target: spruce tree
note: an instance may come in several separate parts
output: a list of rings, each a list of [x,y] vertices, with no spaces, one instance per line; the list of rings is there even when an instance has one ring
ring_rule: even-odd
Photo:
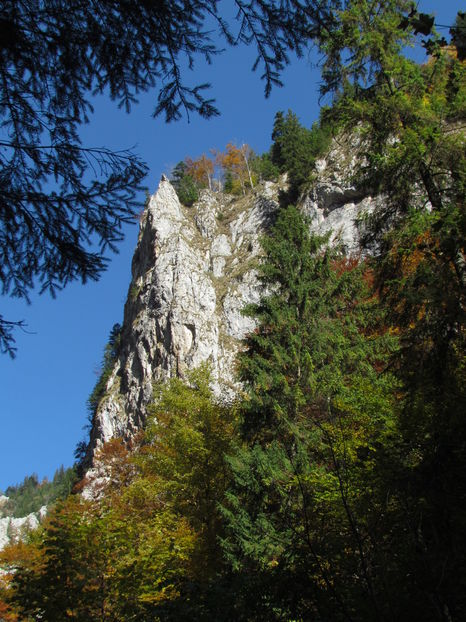
[[[300,122],[296,114],[289,110],[286,115],[281,111],[276,113],[272,135],[273,144],[270,151],[272,163],[278,167],[280,172],[288,174],[289,188],[282,198],[282,204],[286,205],[291,202],[296,202],[306,183],[309,182],[316,158],[321,155],[329,143],[330,135],[329,128],[318,123],[314,123],[311,129],[304,127]]]
[[[188,169],[187,165],[184,161],[180,161],[174,168],[172,173],[171,182],[177,193],[179,199],[181,203],[189,207],[198,199],[199,194],[199,190],[196,186],[195,182],[187,170]]]
[[[369,561],[370,537],[362,508],[366,506],[364,488],[369,482],[368,468],[392,423],[394,383],[391,374],[379,374],[390,349],[391,337],[376,332],[375,302],[371,300],[363,275],[364,265],[345,258],[325,244],[325,239],[309,233],[308,224],[293,206],[280,213],[271,235],[263,240],[266,256],[260,271],[267,293],[259,304],[249,307],[248,312],[258,319],[258,328],[246,339],[246,349],[240,360],[240,377],[246,385],[247,396],[242,407],[242,430],[244,445],[230,460],[235,479],[223,511],[231,534],[225,542],[225,548],[234,566],[246,573],[261,573],[264,592],[258,596],[270,600],[269,616],[274,608],[283,616],[298,617],[314,612],[316,619],[349,620],[356,603],[373,620],[371,612],[381,613]],[[289,583],[285,594],[275,588],[279,579]]]

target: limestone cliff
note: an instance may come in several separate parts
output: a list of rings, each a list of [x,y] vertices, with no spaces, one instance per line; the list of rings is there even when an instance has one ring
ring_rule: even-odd
[[[10,543],[24,538],[28,532],[37,528],[46,515],[47,510],[46,506],[41,507],[39,511],[31,513],[26,516],[20,518],[16,518],[9,516],[4,516],[4,508],[8,501],[8,497],[0,494],[0,550]]]
[[[272,221],[278,206],[279,183],[266,182],[244,197],[235,197],[218,192],[203,191],[198,202],[189,208],[182,206],[171,183],[163,176],[158,189],[150,199],[141,219],[139,237],[132,264],[132,279],[124,312],[119,357],[106,386],[106,394],[99,404],[91,433],[88,456],[90,461],[99,445],[113,437],[131,438],[144,424],[147,405],[152,397],[153,383],[177,375],[183,376],[186,370],[208,360],[211,366],[215,391],[226,398],[231,397],[238,388],[235,376],[235,356],[243,338],[255,325],[240,312],[246,303],[258,300],[261,294],[255,267],[260,257],[260,238]],[[347,148],[334,144],[327,157],[317,162],[315,183],[300,203],[301,210],[312,218],[312,227],[321,232],[331,230],[333,238],[337,237],[353,252],[359,244],[354,220],[362,211],[373,209],[374,199],[356,190],[349,181],[353,164]]]

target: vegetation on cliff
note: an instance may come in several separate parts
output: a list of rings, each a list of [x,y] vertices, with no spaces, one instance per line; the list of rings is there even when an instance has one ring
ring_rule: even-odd
[[[59,499],[64,499],[70,495],[73,487],[77,480],[76,472],[74,468],[65,469],[62,465],[54,474],[53,478],[50,482],[46,479],[40,481],[36,474],[25,477],[21,484],[10,486],[6,489],[5,494],[8,498],[8,501],[0,507],[0,516],[23,517],[31,513],[39,511],[42,506],[49,506]]]
[[[361,226],[369,253],[351,258],[310,233],[307,222],[292,205],[283,205],[263,246],[265,259],[259,271],[265,288],[262,300],[245,311],[257,319],[257,328],[247,339],[237,367],[245,390],[235,405],[220,404],[210,392],[208,370],[194,371],[184,384],[179,379],[156,389],[153,420],[139,449],[131,455],[118,440],[103,447],[99,458],[107,473],[98,497],[91,502],[74,495],[56,507],[30,542],[9,547],[3,553],[3,615],[6,620],[230,620],[399,621],[454,622],[466,616],[466,480],[464,284],[465,280],[465,136],[466,68],[462,52],[431,34],[431,21],[401,0],[374,2],[354,0],[335,13],[332,29],[318,41],[324,54],[323,90],[334,93],[334,105],[324,112],[325,128],[358,134],[355,150],[360,159],[355,180],[383,197],[374,213]],[[422,33],[431,56],[425,65],[417,65],[401,53],[417,33]],[[279,141],[285,134],[284,123],[296,126],[292,115],[277,117],[271,161],[280,168],[287,152]]]
[[[228,194],[241,195],[254,188],[258,183],[266,181],[276,181],[281,173],[286,173],[288,177],[288,190],[282,193],[281,202],[284,206],[297,200],[300,194],[310,182],[316,159],[324,154],[330,143],[332,134],[331,129],[324,121],[314,123],[311,129],[305,128],[293,112],[289,109],[286,115],[281,111],[276,113],[272,135],[272,145],[268,151],[260,155],[256,154],[249,145],[243,144],[239,147],[229,142],[223,152],[212,148],[210,156],[205,154],[194,159],[189,156],[175,166],[172,172],[171,180],[181,202],[187,206],[191,206],[198,199],[200,190],[206,188],[223,191]]]

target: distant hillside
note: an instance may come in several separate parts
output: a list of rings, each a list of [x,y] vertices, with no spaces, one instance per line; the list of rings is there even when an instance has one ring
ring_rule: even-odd
[[[65,469],[62,465],[55,473],[51,482],[45,478],[40,482],[36,473],[25,477],[22,483],[8,487],[5,492],[7,499],[0,507],[0,518],[7,517],[20,518],[39,511],[41,507],[49,505],[59,499],[64,499],[69,495],[76,480],[76,474],[73,467]]]

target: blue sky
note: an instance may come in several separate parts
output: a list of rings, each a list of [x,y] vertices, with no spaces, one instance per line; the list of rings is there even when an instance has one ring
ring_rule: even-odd
[[[98,283],[73,284],[58,294],[56,299],[32,294],[32,305],[4,297],[1,301],[2,314],[8,319],[25,319],[29,333],[16,332],[18,352],[16,360],[0,355],[0,490],[19,482],[28,474],[51,477],[57,467],[72,465],[75,446],[84,436],[83,426],[86,422],[86,401],[97,379],[96,373],[108,335],[114,323],[122,321],[124,305],[130,280],[130,269],[137,236],[137,225],[127,227],[119,254],[113,256],[109,269]],[[133,148],[147,163],[150,171],[145,183],[151,193],[155,191],[162,173],[169,173],[174,165],[188,155],[195,157],[212,148],[223,149],[227,142],[248,143],[258,154],[269,148],[274,116],[277,111],[291,108],[308,127],[319,116],[318,96],[320,75],[313,56],[295,59],[283,75],[284,88],[274,89],[269,99],[265,100],[259,74],[250,72],[254,59],[254,49],[235,48],[214,59],[211,67],[199,62],[192,76],[192,83],[212,82],[212,94],[221,113],[220,117],[206,121],[195,116],[167,125],[160,119],[151,119],[156,97],[146,94],[128,116],[105,97],[95,100],[95,114],[82,132],[83,144],[116,148]],[[437,1],[427,0],[419,3],[420,10],[437,13],[437,23],[449,25],[462,5],[454,0]],[[141,194],[141,207],[145,201]]]

